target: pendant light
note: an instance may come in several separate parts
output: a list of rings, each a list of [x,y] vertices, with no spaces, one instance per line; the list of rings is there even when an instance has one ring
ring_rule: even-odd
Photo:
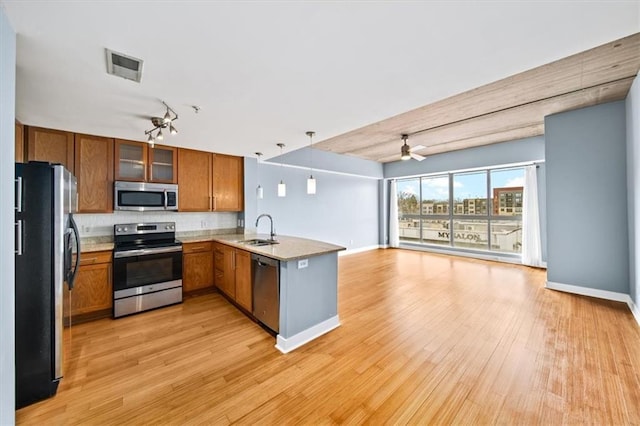
[[[283,180],[281,176],[281,180],[278,186],[277,193],[278,197],[285,197],[286,195],[286,185],[283,181]],[[285,145],[284,143],[278,143],[277,146],[280,147],[281,154],[280,154],[282,157],[283,153],[283,149]],[[283,167],[282,158],[280,162],[281,166],[281,172],[283,171]]]
[[[256,195],[258,199],[263,199],[264,192],[262,186],[260,185],[259,174],[260,157],[263,155],[261,152],[256,152],[255,154],[257,157],[257,162],[256,175],[258,183],[256,190]]]
[[[307,194],[311,195],[316,194],[316,179],[312,176],[313,164],[313,154],[312,139],[316,132],[311,131],[307,131],[306,134],[310,139],[310,175],[307,181]]]

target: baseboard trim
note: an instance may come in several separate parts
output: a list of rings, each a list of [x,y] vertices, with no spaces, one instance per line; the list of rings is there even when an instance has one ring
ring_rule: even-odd
[[[631,311],[639,326],[640,326],[640,308],[634,302],[629,295],[627,303]]]
[[[375,250],[381,248],[381,246],[379,245],[370,245],[372,246],[367,246],[354,249],[347,249],[346,251],[342,251],[338,252],[338,256],[343,256],[360,253],[367,251]]]
[[[549,281],[547,281],[545,287],[554,290],[581,295],[593,297],[608,300],[627,303],[630,299],[629,295],[622,293],[585,287],[566,284]]]
[[[280,335],[277,335],[275,347],[284,354],[288,353],[332,330],[340,326],[339,316],[337,315],[326,320],[307,329],[288,338],[285,338]]]

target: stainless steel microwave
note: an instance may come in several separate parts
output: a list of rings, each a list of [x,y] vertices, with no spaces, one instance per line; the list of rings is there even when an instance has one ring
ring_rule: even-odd
[[[114,210],[149,211],[155,210],[174,211],[178,211],[178,185],[174,184],[163,184],[132,182],[116,181],[114,185]]]

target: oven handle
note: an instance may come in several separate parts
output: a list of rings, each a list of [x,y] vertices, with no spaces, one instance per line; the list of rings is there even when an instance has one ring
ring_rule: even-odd
[[[156,254],[176,252],[182,252],[182,246],[175,246],[173,247],[159,248],[147,249],[143,249],[131,250],[119,252],[114,252],[114,258],[122,258],[133,257],[143,255]]]

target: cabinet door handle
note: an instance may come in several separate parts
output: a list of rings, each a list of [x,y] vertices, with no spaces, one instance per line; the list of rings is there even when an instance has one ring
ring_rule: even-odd
[[[212,196],[207,197],[209,198],[209,210],[211,211],[213,209],[212,206]]]
[[[19,220],[15,222],[16,230],[16,248],[15,253],[19,256],[23,255],[23,220]]]
[[[22,178],[21,176],[15,179],[16,187],[16,204],[15,208],[16,212],[21,213],[22,211],[22,198],[23,200],[22,191],[23,186],[22,183]]]
[[[213,198],[213,209],[214,211],[217,210],[217,197],[215,196],[211,197]]]
[[[236,270],[236,253],[234,250],[232,253],[232,269]]]

